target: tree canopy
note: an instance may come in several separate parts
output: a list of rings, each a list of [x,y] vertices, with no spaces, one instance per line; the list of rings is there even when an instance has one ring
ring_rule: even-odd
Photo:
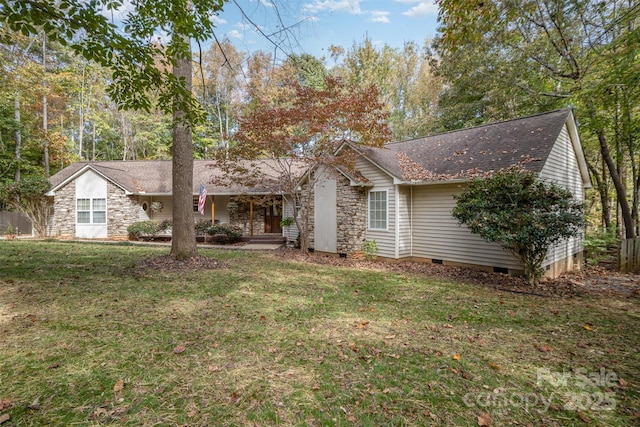
[[[573,105],[580,125],[590,169],[600,196],[601,223],[608,228],[616,226],[629,239],[640,231],[639,201],[640,179],[638,164],[640,133],[640,59],[638,47],[640,43],[640,5],[626,0],[517,0],[513,1],[441,0],[439,18],[441,35],[436,41],[434,62],[446,85],[440,100],[442,129],[451,129],[487,121],[504,119]],[[618,220],[612,220],[609,205],[618,206]]]

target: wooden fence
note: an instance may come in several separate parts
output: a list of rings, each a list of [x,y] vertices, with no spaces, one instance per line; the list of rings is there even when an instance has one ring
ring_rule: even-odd
[[[637,238],[622,240],[620,246],[620,250],[618,262],[618,270],[622,272],[633,272],[637,273],[640,272],[640,237],[635,237]]]
[[[28,217],[25,214],[17,212],[0,211],[0,235],[7,234],[8,228],[16,229],[16,235],[18,232],[23,235],[32,235],[32,224]]]

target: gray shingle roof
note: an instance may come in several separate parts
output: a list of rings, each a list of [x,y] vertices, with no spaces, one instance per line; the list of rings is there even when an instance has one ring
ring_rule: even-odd
[[[358,151],[391,175],[403,181],[436,181],[473,178],[489,174],[495,171],[513,166],[520,166],[527,170],[540,172],[552,148],[571,113],[569,108],[532,116],[434,135],[421,138],[388,144],[383,148],[357,147]]]
[[[128,192],[133,193],[160,194],[172,194],[172,162],[168,160],[146,160],[144,161],[115,161],[93,162],[77,162],[60,171],[49,179],[53,190],[64,184],[77,173],[87,166],[91,168]],[[193,194],[198,194],[200,183],[204,184],[207,189],[208,194],[262,194],[282,191],[279,187],[276,173],[277,169],[270,166],[271,160],[262,160],[254,162],[249,165],[252,169],[260,168],[266,177],[260,185],[253,185],[249,186],[239,182],[232,182],[224,186],[223,172],[218,168],[214,168],[212,160],[194,160],[194,171]],[[301,170],[301,165],[294,165],[294,169]]]
[[[461,180],[484,176],[500,169],[516,166],[539,173],[560,133],[571,114],[570,108],[537,115],[388,144],[384,148],[354,147],[357,151],[394,177],[402,181],[432,181]],[[78,162],[71,165],[49,179],[54,190],[83,168],[89,166],[130,193],[172,194],[171,161],[148,161],[135,161]],[[258,185],[246,185],[250,179],[236,181],[223,185],[224,175],[220,168],[214,167],[212,160],[195,160],[194,165],[194,183],[193,194],[198,194],[200,182],[204,184],[209,194],[262,194],[282,191],[278,176],[274,171],[279,169],[270,166],[271,160],[248,162],[246,166],[249,170],[259,169],[264,177]],[[303,164],[294,162],[293,167],[301,174],[305,168]]]

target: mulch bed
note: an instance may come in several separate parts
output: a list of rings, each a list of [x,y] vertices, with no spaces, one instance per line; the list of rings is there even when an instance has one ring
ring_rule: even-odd
[[[395,273],[418,275],[444,280],[452,280],[475,284],[503,291],[534,295],[544,297],[556,296],[563,297],[572,297],[592,295],[610,295],[640,298],[640,275],[616,273],[598,266],[588,267],[579,271],[568,272],[556,279],[545,279],[538,286],[534,287],[525,282],[523,278],[510,276],[505,274],[484,272],[476,269],[411,261],[387,262],[377,260],[371,261],[353,258],[343,258],[313,253],[304,255],[299,249],[283,248],[276,252],[276,256],[288,260],[325,265],[391,271]]]

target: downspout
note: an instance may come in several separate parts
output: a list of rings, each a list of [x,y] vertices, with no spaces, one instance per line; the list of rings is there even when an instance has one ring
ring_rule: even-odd
[[[400,201],[399,186],[397,183],[395,186],[395,259],[399,259],[400,234]]]
[[[410,257],[413,258],[413,236],[414,232],[413,227],[413,185],[411,185],[410,188]]]

